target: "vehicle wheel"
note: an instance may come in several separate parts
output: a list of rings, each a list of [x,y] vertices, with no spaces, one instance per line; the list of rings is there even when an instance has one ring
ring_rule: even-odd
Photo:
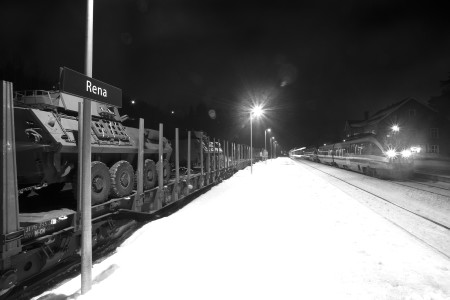
[[[104,163],[97,161],[93,161],[91,164],[91,180],[92,184],[91,191],[91,201],[92,205],[99,204],[107,200],[110,191],[111,185],[110,174],[108,168]],[[75,195],[77,190],[74,190]]]
[[[55,183],[51,184],[46,187],[36,190],[35,191],[39,196],[46,197],[52,196],[58,193],[64,188],[65,184],[65,182],[61,182],[59,183]]]
[[[170,165],[167,159],[164,159],[163,162],[163,184],[167,184],[170,178],[171,173],[170,169]],[[159,166],[160,162],[158,160],[158,163],[156,163],[156,172],[158,175],[158,179],[159,177]]]
[[[152,188],[155,187],[157,179],[156,166],[155,162],[154,161],[150,159],[146,159],[144,163],[143,172],[143,184],[144,190],[147,190]]]
[[[117,162],[110,168],[109,172],[111,180],[111,193],[113,197],[123,197],[129,195],[133,191],[135,177],[133,168],[129,162],[122,160]]]

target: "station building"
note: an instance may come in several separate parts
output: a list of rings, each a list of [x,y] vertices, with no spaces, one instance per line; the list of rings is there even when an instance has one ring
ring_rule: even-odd
[[[415,154],[417,158],[450,158],[450,121],[444,115],[435,109],[412,98],[406,98],[369,116],[368,111],[364,115],[364,120],[356,121],[347,120],[345,126],[344,132],[345,138],[364,133],[371,133],[375,134],[387,144],[400,150],[405,149],[411,149]]]

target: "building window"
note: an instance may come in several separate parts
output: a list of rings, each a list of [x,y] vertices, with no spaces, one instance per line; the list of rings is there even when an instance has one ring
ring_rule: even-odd
[[[439,132],[438,128],[430,128],[430,132],[431,138],[437,138],[435,139],[439,138]]]
[[[416,110],[414,109],[409,109],[409,117],[413,117],[416,116]]]
[[[428,150],[429,153],[434,153],[438,154],[439,152],[439,145],[429,145]]]

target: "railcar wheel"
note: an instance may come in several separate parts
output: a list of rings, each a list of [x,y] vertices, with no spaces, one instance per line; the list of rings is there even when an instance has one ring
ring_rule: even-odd
[[[147,190],[152,188],[155,187],[157,179],[156,166],[155,162],[154,161],[150,159],[146,159],[144,163],[143,172],[143,182],[144,190]]]
[[[107,166],[103,163],[99,161],[95,161],[91,163],[91,179],[92,185],[91,192],[92,206],[103,202],[107,200],[110,191],[111,185],[110,174]],[[76,189],[75,192],[76,195]]]
[[[170,165],[167,159],[164,159],[163,162],[163,184],[167,184],[170,178],[171,171],[170,170]],[[159,170],[160,162],[159,160],[157,164],[156,162],[156,171],[158,175],[158,179],[159,177]]]
[[[122,160],[115,163],[109,170],[111,181],[111,193],[113,197],[123,197],[128,195],[133,191],[135,177],[133,168],[129,162]]]

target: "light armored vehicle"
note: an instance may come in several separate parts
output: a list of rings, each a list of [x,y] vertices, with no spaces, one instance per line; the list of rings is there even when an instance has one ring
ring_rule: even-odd
[[[67,183],[71,183],[74,188],[77,184],[77,175],[79,144],[79,123],[78,116],[79,104],[83,99],[57,91],[39,91],[16,92],[14,102],[14,117],[16,141],[19,195],[26,195],[33,190],[41,195],[54,194],[60,191]],[[129,117],[120,115],[117,108],[93,102],[92,109],[91,135],[92,163],[92,205],[106,201],[109,196],[113,198],[127,196],[135,189],[138,146],[138,129],[124,126],[123,122]],[[151,129],[144,129],[144,189],[149,189],[155,186],[158,178],[156,165],[160,163],[158,157],[159,132]],[[167,139],[163,138],[163,173],[164,183],[170,179],[170,167],[168,162],[172,151],[171,146]]]

